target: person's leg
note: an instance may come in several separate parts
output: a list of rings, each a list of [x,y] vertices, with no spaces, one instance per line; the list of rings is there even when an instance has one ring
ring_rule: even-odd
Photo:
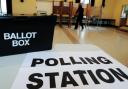
[[[80,25],[82,28],[83,29],[84,29],[82,20],[83,20],[81,17],[80,21]]]
[[[79,19],[78,18],[76,19],[75,28],[73,29],[77,29],[78,27]]]

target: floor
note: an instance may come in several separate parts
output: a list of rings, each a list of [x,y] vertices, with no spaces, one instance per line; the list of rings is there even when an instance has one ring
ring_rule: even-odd
[[[125,32],[119,31],[115,28],[109,27],[95,27],[93,26],[87,27],[82,30],[79,29],[81,29],[80,27],[76,30],[73,29],[73,25],[71,28],[69,28],[65,26],[62,27],[64,28],[62,28],[58,26],[55,27],[54,38],[53,43],[56,44],[60,43],[65,44],[91,44],[95,45],[103,50],[114,58],[116,59],[125,65],[128,66],[128,32]]]

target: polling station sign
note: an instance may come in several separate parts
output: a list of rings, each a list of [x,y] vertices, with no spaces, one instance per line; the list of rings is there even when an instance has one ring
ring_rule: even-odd
[[[56,22],[56,16],[3,16],[5,17],[0,17],[0,43],[1,41],[0,48],[0,56],[10,55],[15,54],[31,52],[46,50],[48,50],[52,48],[52,43],[53,39],[54,29]]]
[[[123,65],[102,51],[90,51],[88,52],[39,52],[28,54],[25,59],[20,69],[12,86],[11,89],[128,89],[128,68]]]

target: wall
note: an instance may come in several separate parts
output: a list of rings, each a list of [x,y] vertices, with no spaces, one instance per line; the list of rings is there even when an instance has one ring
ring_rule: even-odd
[[[46,3],[45,1],[45,4],[42,4],[42,3],[37,5],[37,4],[36,1],[36,0],[26,0],[22,3],[21,4],[20,0],[12,0],[12,4],[13,8],[12,6],[13,13],[14,15],[21,14],[28,14],[33,15],[31,14],[37,13],[37,10],[47,10],[47,11],[49,15],[52,11],[52,8],[51,3]],[[102,18],[113,19],[117,20],[116,21],[115,25],[118,26],[119,26],[120,22],[120,16],[122,8],[122,5],[128,4],[128,0],[106,0],[106,5],[102,10]],[[102,0],[96,0],[95,2],[95,6],[101,6]],[[60,0],[54,0],[57,1],[62,1]],[[43,8],[43,7],[47,7],[48,8]],[[71,1],[73,0],[69,0],[67,1]],[[40,1],[42,0],[37,0],[39,1]],[[36,8],[36,5],[38,6]]]
[[[128,19],[127,17],[126,25],[128,26]]]
[[[24,2],[20,2],[20,0],[12,0],[12,7],[13,15],[25,14],[30,15],[34,15],[32,14],[37,13],[36,2],[36,0],[24,0]]]
[[[114,16],[114,11],[113,13],[114,9],[116,0],[106,0],[105,5],[104,9],[103,7],[102,10],[102,18],[107,19],[114,19],[113,14]],[[96,8],[101,6],[102,4],[102,0],[95,0],[95,6]],[[100,13],[97,11],[99,11],[98,8],[97,10],[93,12],[96,14]],[[73,0],[69,0],[67,1],[71,1]],[[76,0],[74,0],[74,1],[75,1]]]
[[[101,6],[102,2],[102,0],[95,0],[95,4],[96,8],[97,6]]]
[[[118,26],[119,26],[120,22],[120,18],[122,7],[123,5],[128,4],[128,0],[106,0],[105,5],[104,9],[103,7],[102,10],[102,18],[111,19],[115,19],[116,20],[115,25]],[[102,0],[95,0],[95,6],[97,7],[101,6],[102,2]],[[55,0],[58,1],[62,1],[60,0]],[[73,1],[71,0],[66,0],[69,1]]]
[[[52,10],[53,4],[52,6],[53,3],[49,1],[45,1],[41,0],[43,1],[40,0],[38,1],[37,2],[37,12],[41,13],[39,12],[41,11],[45,11],[48,15],[52,14]]]
[[[120,24],[120,18],[122,7],[123,5],[128,4],[128,0],[117,0],[116,5],[114,12],[114,19],[116,19],[116,24],[114,25],[119,26]]]
[[[52,14],[52,9],[53,11],[52,7],[53,9],[53,3],[52,2],[53,0],[43,0],[45,1],[41,0],[37,0],[37,12],[41,13],[40,12],[40,11],[44,11],[45,12],[49,15]],[[56,2],[61,1],[65,1],[63,0],[55,0],[53,1],[58,1]],[[67,0],[67,2],[73,1],[71,0]]]
[[[106,0],[105,6],[102,10],[102,18],[113,19],[114,19],[113,14],[114,16],[114,11],[116,4],[115,6],[116,0]]]
[[[118,26],[119,26],[120,22],[120,18],[122,7],[123,5],[128,4],[128,0],[106,0],[105,6],[106,7],[102,8],[102,18],[113,19],[115,19],[116,20],[115,25]],[[95,6],[97,7],[101,5],[102,4],[102,0],[95,0]]]
[[[116,0],[105,0],[105,7],[102,7],[102,16],[101,17],[105,19],[113,19],[114,18],[113,15],[115,13],[113,13],[115,5],[114,2],[115,4]],[[102,4],[102,0],[95,0],[95,7],[100,7]],[[94,12],[97,13],[99,12]]]

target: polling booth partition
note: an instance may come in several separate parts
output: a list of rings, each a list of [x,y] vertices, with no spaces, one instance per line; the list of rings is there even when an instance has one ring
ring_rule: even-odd
[[[48,50],[52,48],[53,37],[55,24],[56,24],[56,16],[1,16],[0,19],[0,56],[4,56],[7,55],[23,53],[30,52],[40,51],[44,50]]]

